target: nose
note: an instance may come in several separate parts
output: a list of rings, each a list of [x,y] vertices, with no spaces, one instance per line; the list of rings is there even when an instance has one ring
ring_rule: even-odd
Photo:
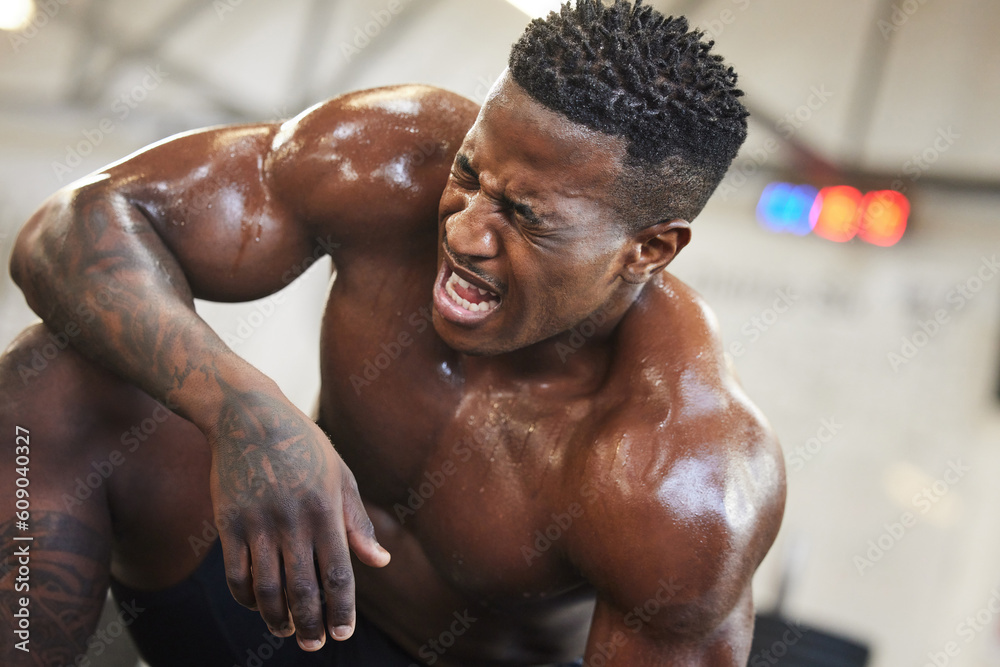
[[[487,259],[496,257],[498,253],[498,241],[492,218],[498,214],[494,205],[487,201],[478,191],[468,200],[464,209],[449,216],[445,223],[445,234],[449,247],[455,254],[470,258]]]

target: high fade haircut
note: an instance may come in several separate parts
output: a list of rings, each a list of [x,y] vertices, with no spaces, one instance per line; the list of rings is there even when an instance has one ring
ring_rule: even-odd
[[[686,18],[667,18],[641,1],[617,0],[606,6],[599,0],[576,0],[575,8],[568,2],[544,19],[534,19],[511,49],[509,67],[513,80],[537,102],[579,124],[625,140],[627,153],[617,191],[621,211],[633,232],[665,219],[694,220],[721,181],[747,135],[747,111],[738,99],[744,93],[736,87],[737,74],[710,50],[715,42],[703,41],[704,33],[690,30]]]

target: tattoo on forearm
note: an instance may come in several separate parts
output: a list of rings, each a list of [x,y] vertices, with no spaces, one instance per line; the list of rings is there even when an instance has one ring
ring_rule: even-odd
[[[191,291],[175,258],[157,236],[146,212],[121,197],[113,201],[103,198],[80,205],[75,220],[63,239],[52,235],[43,237],[45,265],[57,279],[30,281],[35,302],[49,306],[44,318],[51,327],[78,332],[72,339],[76,347],[108,368],[133,381],[159,401],[169,402],[171,393],[180,390],[191,375],[199,370],[210,374],[211,369],[199,369],[190,361],[202,353],[223,348],[207,326],[199,326],[195,312],[179,313],[177,305],[191,306]]]

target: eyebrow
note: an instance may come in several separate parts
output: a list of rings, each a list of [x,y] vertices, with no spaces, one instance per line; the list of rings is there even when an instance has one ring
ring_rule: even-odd
[[[513,211],[533,224],[538,225],[542,224],[542,220],[533,210],[530,205],[525,203],[516,201],[505,193],[502,193],[499,198],[499,202],[505,207]],[[459,152],[456,156],[456,165],[461,171],[478,180],[478,174],[472,166],[468,156]]]

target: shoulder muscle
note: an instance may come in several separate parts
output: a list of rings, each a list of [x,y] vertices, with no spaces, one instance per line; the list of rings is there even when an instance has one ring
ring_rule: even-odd
[[[282,125],[272,143],[267,168],[274,191],[297,215],[324,232],[333,231],[344,246],[365,244],[376,234],[381,244],[391,245],[394,239],[409,238],[409,232],[434,234],[438,205],[454,156],[479,110],[476,104],[458,95],[429,86],[409,85],[374,89],[348,94],[313,107]]]

